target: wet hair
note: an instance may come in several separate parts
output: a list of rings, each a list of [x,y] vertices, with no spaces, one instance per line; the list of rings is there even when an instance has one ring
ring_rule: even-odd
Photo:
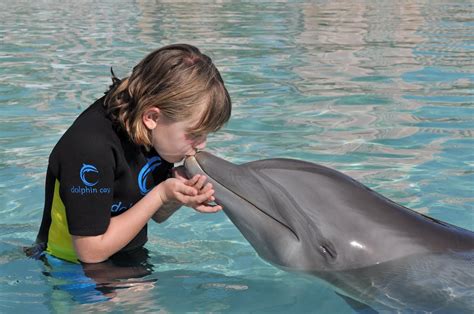
[[[229,119],[231,114],[231,100],[220,74],[210,57],[200,52],[198,48],[185,44],[175,44],[160,48],[150,53],[134,67],[130,76],[121,80],[116,77],[112,71],[112,84],[106,94],[104,105],[109,116],[118,127],[125,130],[134,143],[151,149],[151,132],[147,129],[142,120],[143,113],[149,108],[157,107],[166,118],[174,122],[183,121],[195,115],[201,114],[199,122],[187,131],[192,136],[199,136],[219,130]]]

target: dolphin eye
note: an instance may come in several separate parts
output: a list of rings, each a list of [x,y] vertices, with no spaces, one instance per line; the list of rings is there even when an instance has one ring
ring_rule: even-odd
[[[320,250],[325,257],[328,257],[333,260],[337,257],[337,254],[333,246],[329,243],[325,243],[320,245]]]

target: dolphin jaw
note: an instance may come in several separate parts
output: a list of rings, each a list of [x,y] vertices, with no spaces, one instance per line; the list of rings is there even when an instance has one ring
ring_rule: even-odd
[[[199,162],[195,156],[191,155],[187,156],[184,162],[185,169],[189,178],[196,174],[202,174],[208,176],[208,175],[202,168],[199,163]],[[288,230],[289,233],[299,242],[299,238],[296,232],[287,224],[274,217],[268,213],[263,209],[260,208],[251,202],[251,201],[232,191],[233,194],[252,206],[257,210],[261,212],[274,221],[279,224],[284,228]]]
[[[184,165],[187,176],[190,177],[194,176],[196,174],[205,174],[204,170],[201,168],[195,157],[196,156],[189,155],[191,156],[187,156],[184,161]]]

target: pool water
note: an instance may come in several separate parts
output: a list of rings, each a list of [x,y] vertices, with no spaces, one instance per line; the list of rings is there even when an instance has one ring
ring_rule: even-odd
[[[226,127],[209,139],[208,150],[235,163],[275,157],[295,158],[323,164],[344,172],[402,205],[470,230],[474,230],[474,80],[473,7],[470,1],[321,1],[309,4],[296,1],[272,3],[184,3],[141,1],[2,1],[0,5],[1,34],[0,119],[0,312],[31,313],[102,311],[203,312],[352,313],[352,309],[327,286],[316,279],[281,271],[263,261],[223,213],[204,215],[184,207],[164,224],[150,223],[148,247],[152,272],[141,279],[123,280],[113,293],[104,298],[80,280],[81,269],[62,263],[48,265],[25,257],[20,248],[34,242],[42,215],[45,173],[49,154],[57,140],[82,110],[103,94],[110,82],[109,70],[112,65],[118,77],[126,76],[134,65],[151,50],[170,43],[184,42],[196,45],[212,57],[222,74],[233,100],[233,115]]]

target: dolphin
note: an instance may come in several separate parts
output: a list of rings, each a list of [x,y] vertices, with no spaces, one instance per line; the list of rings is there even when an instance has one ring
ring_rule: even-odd
[[[216,203],[222,205],[225,213],[257,252],[262,259],[284,270],[312,275],[331,285],[337,293],[380,311],[427,311],[467,313],[474,313],[474,233],[470,231],[422,214],[400,205],[381,195],[341,172],[321,165],[298,160],[278,158],[255,161],[240,165],[234,164],[205,151],[201,151],[185,159],[184,165],[187,175],[204,174],[214,186]]]

